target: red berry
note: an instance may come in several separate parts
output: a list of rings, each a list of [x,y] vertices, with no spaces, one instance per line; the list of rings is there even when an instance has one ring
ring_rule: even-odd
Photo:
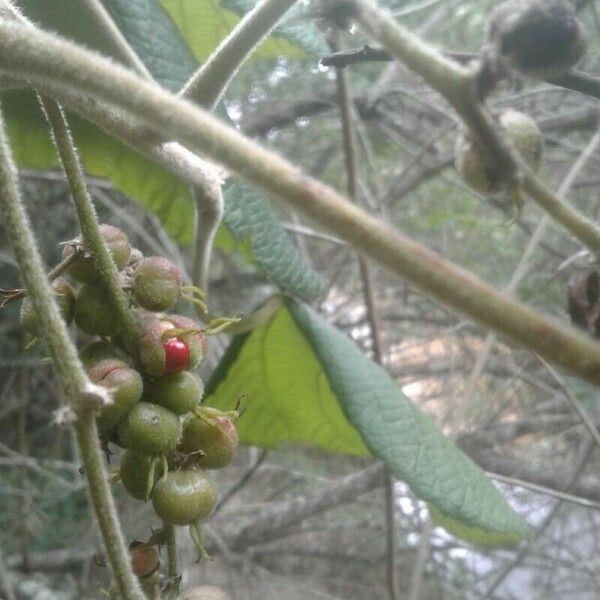
[[[175,374],[187,369],[189,362],[189,350],[186,343],[176,338],[172,338],[164,342],[163,345],[165,352],[165,375]]]

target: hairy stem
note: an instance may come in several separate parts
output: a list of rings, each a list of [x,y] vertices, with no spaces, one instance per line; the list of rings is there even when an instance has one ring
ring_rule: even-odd
[[[123,337],[130,353],[135,356],[138,344],[137,326],[126,296],[121,287],[119,273],[101,233],[96,212],[91,198],[88,192],[81,166],[66,119],[61,107],[53,100],[41,99],[42,106],[51,127],[53,140],[59,155],[71,193],[84,243],[92,255],[101,278],[122,328]]]
[[[208,110],[212,111],[220,100],[228,85],[240,67],[258,45],[269,33],[296,0],[259,0],[252,10],[248,12],[216,49],[186,83],[179,93],[183,97],[190,99]]]
[[[87,409],[81,413],[75,425],[77,439],[88,484],[88,489],[91,502],[104,545],[106,554],[112,573],[115,584],[123,600],[146,600],[137,580],[131,569],[130,556],[125,543],[110,490],[108,478],[103,459],[103,452],[100,445],[93,412]]]
[[[169,580],[167,591],[167,600],[171,598],[178,598],[181,591],[181,580],[182,574],[180,560],[176,540],[176,533],[174,525],[163,522],[163,531],[166,539],[167,565],[167,576]]]
[[[403,277],[443,304],[468,315],[483,325],[498,331],[551,361],[596,384],[600,384],[600,345],[582,333],[551,318],[543,316],[517,300],[500,293],[471,274],[404,236],[350,203],[338,193],[307,176],[279,156],[266,150],[215,119],[205,111],[177,98],[109,61],[51,34],[8,23],[0,23],[0,69],[14,77],[26,77],[35,84],[49,81],[74,93],[97,98],[135,117],[166,139],[175,139],[202,155],[209,156],[293,208],[320,223],[389,271]]]

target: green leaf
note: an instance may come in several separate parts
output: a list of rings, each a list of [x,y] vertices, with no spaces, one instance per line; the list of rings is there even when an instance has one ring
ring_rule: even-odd
[[[171,91],[177,91],[197,68],[198,62],[191,52],[188,45],[179,34],[179,30],[155,0],[103,0],[103,3],[126,38],[156,80]],[[193,28],[186,30],[194,33]]]
[[[301,257],[273,211],[268,201],[256,190],[244,183],[236,183],[228,187],[225,196],[225,206],[224,223],[238,240],[247,242],[257,265],[281,290],[301,298],[310,299],[319,295],[325,288],[324,282],[305,262]]]
[[[177,27],[198,61],[203,62],[212,51],[235,26],[242,16],[256,5],[256,0],[223,0],[219,3],[194,0],[158,0]],[[259,47],[254,54],[254,58],[273,58],[279,56],[302,59],[311,56],[321,56],[329,51],[321,34],[313,23],[306,18],[301,19],[306,9],[299,3],[286,14],[285,19]]]
[[[284,308],[279,309],[268,321],[243,338],[236,338],[210,383],[206,403],[228,409],[242,393],[248,393],[247,409],[239,423],[240,438],[247,443],[268,447],[286,443],[310,444],[326,450],[362,455],[368,451],[383,460],[393,473],[408,484],[416,495],[430,505],[434,519],[452,533],[473,542],[489,544],[515,543],[527,533],[526,526],[479,467],[451,442],[440,433],[432,421],[406,397],[384,369],[369,360],[352,341],[325,321],[305,304],[286,298]]]
[[[296,327],[289,312],[281,308],[263,324],[248,334],[234,337],[220,365],[208,383],[205,402],[212,406],[230,409],[242,395],[247,394],[248,398],[244,403],[245,411],[237,426],[241,438],[245,443],[271,448],[284,444],[310,444],[326,450],[368,457],[369,452],[355,429],[349,424],[331,391],[325,375],[302,332]]]
[[[69,113],[69,119],[75,142],[79,150],[86,173],[93,176],[110,180],[113,185],[129,197],[139,202],[158,216],[169,234],[183,245],[192,242],[194,207],[186,184],[168,172],[128,148],[115,139],[105,134],[98,128],[74,114]],[[58,162],[55,150],[51,142],[47,125],[33,93],[20,91],[2,93],[2,106],[16,163],[22,168],[43,170],[58,167]]]

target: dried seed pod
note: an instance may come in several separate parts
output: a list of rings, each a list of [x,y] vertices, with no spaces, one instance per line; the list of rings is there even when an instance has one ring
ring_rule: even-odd
[[[585,53],[587,46],[586,35],[572,3],[567,0],[507,0],[494,9],[489,17],[486,37],[487,43],[502,65],[508,70],[513,69],[525,76],[544,79],[560,77],[577,63]]]

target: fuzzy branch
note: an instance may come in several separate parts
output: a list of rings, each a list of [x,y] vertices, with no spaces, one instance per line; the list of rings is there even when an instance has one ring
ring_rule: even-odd
[[[0,23],[0,70],[14,77],[25,77],[36,85],[50,82],[78,94],[94,97],[138,118],[144,124],[166,139],[176,139],[197,153],[207,155],[306,216],[315,220],[391,272],[406,279],[440,302],[471,317],[483,325],[499,332],[538,354],[596,384],[600,384],[600,345],[582,333],[551,318],[541,315],[522,303],[497,291],[461,268],[447,261],[364,212],[335,191],[307,176],[279,156],[261,147],[215,119],[211,115],[97,55],[51,34],[8,23]]]

